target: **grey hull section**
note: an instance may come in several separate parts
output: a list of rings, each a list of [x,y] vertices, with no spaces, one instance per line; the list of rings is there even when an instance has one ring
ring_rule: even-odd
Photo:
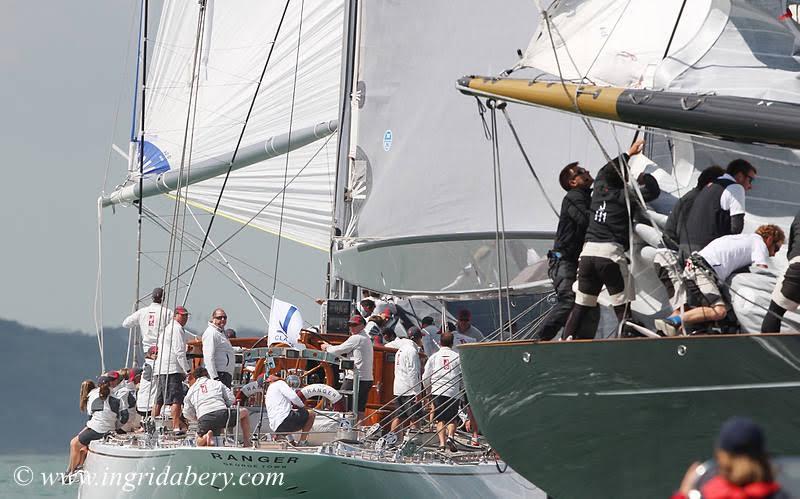
[[[771,454],[800,455],[800,335],[784,334],[536,343],[530,342],[487,343],[461,347],[461,362],[468,395],[482,432],[506,462],[521,474],[555,498],[609,497],[620,498],[666,497],[677,488],[689,463],[710,457],[719,427],[726,418],[736,415],[750,416],[764,426]]]

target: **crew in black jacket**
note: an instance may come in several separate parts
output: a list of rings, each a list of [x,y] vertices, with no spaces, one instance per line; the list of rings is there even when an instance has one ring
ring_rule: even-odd
[[[627,303],[633,299],[634,293],[633,284],[628,277],[628,261],[625,253],[629,247],[631,220],[639,215],[638,201],[632,193],[626,196],[626,186],[621,174],[624,170],[627,177],[627,163],[630,156],[641,153],[644,144],[643,140],[638,140],[630,148],[628,152],[606,164],[597,174],[591,201],[592,218],[587,229],[586,241],[581,252],[578,267],[578,289],[574,306],[565,326],[563,338],[593,338],[594,334],[583,336],[581,326],[589,311],[597,306],[597,298],[604,285],[607,289],[619,320],[622,321]],[[645,201],[650,201],[659,196],[660,190],[656,181],[651,175],[643,175],[638,179]]]
[[[757,173],[756,168],[744,159],[737,159],[730,162],[724,175],[717,178],[698,193],[686,217],[685,229],[686,239],[681,237],[680,251],[682,259],[690,256],[692,252],[701,250],[712,241],[725,235],[738,234],[742,232],[744,224],[745,204],[745,192],[751,189]]]
[[[789,265],[784,275],[777,283],[772,295],[769,310],[762,323],[761,332],[768,333],[780,332],[780,327],[783,316],[787,310],[795,311],[800,304],[800,212],[798,212],[793,221],[790,228],[787,259],[789,260]]]
[[[548,253],[549,268],[548,274],[552,281],[557,298],[557,303],[550,311],[538,332],[538,338],[547,341],[552,340],[565,324],[575,302],[575,293],[572,288],[577,276],[578,259],[585,237],[590,218],[591,186],[594,181],[589,171],[582,168],[576,161],[562,168],[559,177],[559,183],[567,193],[563,199],[553,250]],[[597,322],[596,318],[592,321],[586,320],[595,329]]]
[[[681,197],[672,209],[665,224],[663,232],[665,245],[670,249],[677,251],[682,238],[685,242],[687,237],[686,230],[686,220],[696,197],[707,185],[725,173],[724,169],[717,165],[712,165],[704,169],[699,176],[696,185],[696,187]]]

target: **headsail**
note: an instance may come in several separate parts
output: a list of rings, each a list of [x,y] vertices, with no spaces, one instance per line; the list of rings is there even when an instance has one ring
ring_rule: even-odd
[[[284,3],[253,0],[218,2],[207,0],[203,24],[199,2],[165,1],[147,87],[145,136],[146,172],[176,177],[178,170],[230,162],[268,56],[272,53],[242,140],[239,155],[258,151],[270,137],[291,136],[292,147],[303,144],[297,151],[271,159],[270,151],[251,160],[252,166],[231,174],[218,212],[235,220],[248,220],[275,197],[279,198],[253,220],[256,227],[276,233],[281,210],[279,194],[284,186],[284,169],[288,180],[282,235],[327,251],[330,231],[335,163],[335,141],[310,143],[323,129],[315,125],[337,119],[338,109],[343,19],[343,1],[313,0],[289,3],[283,18]],[[188,202],[205,209],[213,209],[222,185],[222,177],[215,177],[189,187]],[[202,46],[197,73],[196,105],[190,104],[196,45]],[[247,160],[237,155],[237,162]]]
[[[503,216],[499,222],[493,194],[492,142],[487,138],[475,105],[467,105],[452,89],[452,75],[471,67],[498,73],[514,65],[516,49],[525,44],[537,15],[532,2],[521,0],[503,3],[507,16],[485,16],[482,3],[470,0],[453,9],[448,3],[361,3],[359,65],[357,72],[358,103],[353,108],[350,192],[354,214],[333,260],[337,276],[369,288],[394,293],[454,295],[497,289],[502,271],[502,285],[525,286],[546,280],[545,256],[558,220],[542,199],[546,194],[560,199],[557,172],[568,162],[598,156],[583,126],[575,120],[549,111],[528,110],[514,120],[524,144],[545,152],[534,164],[544,186],[544,194],[528,169],[500,113],[497,134],[504,151],[501,157]],[[501,227],[505,232],[509,269],[506,281],[504,264],[499,262],[495,239]],[[464,40],[473,40],[478,32],[491,34],[465,46]],[[426,51],[444,55],[435,57],[419,57]],[[561,133],[556,142],[544,131]]]

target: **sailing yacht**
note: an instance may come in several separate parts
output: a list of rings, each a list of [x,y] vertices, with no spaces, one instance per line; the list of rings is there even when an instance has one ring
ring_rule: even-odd
[[[132,134],[127,178],[112,192],[99,197],[98,207],[134,205],[143,221],[165,228],[170,235],[164,274],[167,302],[185,303],[199,265],[216,258],[257,307],[267,305],[270,293],[255,288],[222,249],[229,239],[215,242],[210,221],[197,237],[188,232],[195,210],[241,223],[330,253],[330,298],[352,299],[352,288],[358,286],[403,297],[482,297],[512,283],[499,281],[498,225],[485,209],[496,204],[483,193],[492,180],[491,149],[483,128],[467,121],[460,98],[452,93],[451,73],[472,55],[456,49],[463,37],[489,26],[506,29],[509,37],[496,37],[482,45],[482,69],[500,54],[513,63],[517,41],[524,41],[525,23],[485,19],[478,7],[460,10],[435,2],[418,5],[319,0],[291,1],[183,2],[164,1],[155,41],[148,36],[147,2],[143,2],[139,104],[134,108],[139,133]],[[380,419],[391,399],[392,350],[375,347],[376,382],[371,399],[370,427],[320,400],[328,427],[312,429],[311,446],[293,447],[286,441],[257,439],[254,448],[238,447],[236,430],[212,447],[194,447],[192,437],[176,437],[161,431],[162,421],[149,424],[145,434],[113,435],[90,444],[78,496],[219,497],[220,492],[244,497],[342,497],[363,493],[365,485],[379,497],[542,497],[546,495],[484,447],[447,454],[430,448],[436,434],[381,435]],[[323,320],[322,332],[307,331],[296,348],[264,345],[263,338],[239,338],[233,342],[242,349],[241,370],[255,377],[265,370],[303,379],[324,372],[323,382],[334,386],[336,369],[353,369],[346,360],[318,350],[320,341],[341,342]],[[525,225],[508,245],[516,248],[516,260],[501,264],[522,274],[513,285],[522,290],[545,288],[540,259],[548,235]],[[244,474],[271,473],[262,486],[239,487],[196,481],[178,488],[165,486],[155,478],[166,469],[168,473],[218,474],[241,486]],[[153,196],[173,201],[171,221],[151,208]],[[519,0],[507,7],[529,16],[534,14],[527,1]],[[526,197],[534,184],[506,186],[507,190]],[[419,71],[426,82],[407,81],[400,69]],[[258,403],[250,409],[253,422],[264,423]],[[119,482],[132,473],[143,477],[134,485]],[[194,264],[181,258],[192,253]]]
[[[795,455],[800,452],[800,341],[795,316],[784,324],[783,334],[758,334],[773,288],[786,265],[785,253],[773,259],[775,267],[765,272],[739,273],[728,284],[740,334],[658,337],[651,331],[653,318],[669,315],[666,295],[653,274],[652,250],[659,245],[659,219],[707,166],[742,157],[757,165],[760,182],[748,194],[745,233],[766,222],[787,227],[800,207],[796,193],[800,98],[798,46],[800,30],[786,1],[751,0],[643,2],[578,0],[554,2],[542,15],[536,31],[519,64],[506,73],[460,78],[456,88],[470,97],[487,98],[510,115],[522,104],[551,108],[577,116],[589,130],[597,123],[611,123],[617,133],[617,145],[605,145],[593,164],[600,165],[626,148],[634,134],[642,131],[650,145],[645,153],[655,161],[629,165],[634,174],[645,170],[658,178],[663,196],[649,206],[654,227],[637,227],[630,253],[637,296],[631,307],[646,337],[618,337],[618,327],[605,328],[595,341],[538,342],[530,340],[465,345],[461,355],[468,395],[482,431],[511,466],[555,497],[666,497],[676,488],[687,464],[709,454],[720,423],[732,415],[748,415],[764,426],[773,453]],[[554,170],[541,169],[539,176],[555,178]]]

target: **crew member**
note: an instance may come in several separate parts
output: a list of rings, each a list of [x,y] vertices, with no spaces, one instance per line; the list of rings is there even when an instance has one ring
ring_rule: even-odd
[[[250,429],[249,414],[246,408],[238,408],[231,390],[218,380],[210,379],[207,369],[199,367],[191,371],[188,378],[189,388],[184,400],[183,415],[190,420],[197,420],[198,424],[197,446],[208,446],[213,444],[212,438],[220,435],[223,429],[234,427],[238,419],[242,431],[244,447],[250,447]]]
[[[118,423],[126,423],[128,419],[128,412],[122,409],[120,401],[111,394],[112,388],[112,378],[107,375],[103,375],[98,378],[97,386],[81,398],[81,405],[88,411],[90,418],[85,427],[70,443],[70,455],[67,473],[71,474],[82,466],[88,452],[88,447],[91,441],[97,440],[114,431]],[[91,386],[84,382],[82,390]]]
[[[154,373],[154,363],[158,353],[158,347],[155,344],[148,349],[146,354],[140,380],[137,391],[136,404],[137,413],[142,417],[146,417],[154,407],[156,399],[156,395],[157,383],[153,383],[155,378]]]
[[[686,242],[682,240],[680,248],[682,258],[688,257],[692,252],[701,250],[714,240],[721,236],[741,233],[744,226],[745,204],[745,192],[751,189],[757,173],[756,168],[744,159],[735,159],[727,166],[726,173],[716,179],[697,194],[686,217]]]
[[[394,410],[394,417],[391,423],[391,432],[407,424],[412,428],[417,428],[417,421],[421,416],[421,407],[418,401],[421,390],[421,369],[419,357],[419,348],[413,340],[408,338],[397,338],[393,330],[384,330],[384,336],[385,346],[396,349],[394,364],[394,376],[393,393],[398,407]],[[412,326],[415,330],[409,332],[414,335],[419,329]]]
[[[350,337],[341,344],[334,346],[324,342],[320,345],[323,350],[335,355],[351,354],[359,378],[357,408],[358,420],[363,422],[369,392],[373,383],[373,344],[365,332],[365,322],[363,317],[355,314],[348,322]],[[353,372],[348,371],[341,389],[347,391],[353,389]]]
[[[302,430],[299,442],[305,442],[312,427],[315,419],[315,411],[306,409],[304,402],[298,395],[286,382],[271,374],[267,380],[269,384],[265,397],[265,405],[270,428],[274,433],[294,433]]]
[[[225,332],[225,326],[227,323],[227,315],[223,309],[217,307],[212,314],[208,326],[202,336],[202,345],[204,364],[211,378],[220,381],[229,388],[231,387],[235,365],[235,357],[232,345]]]
[[[436,326],[433,317],[429,316],[426,316],[421,319],[420,325],[422,336],[422,344],[425,355],[429,357],[439,349],[437,338],[439,335],[439,330]],[[407,336],[412,337],[411,332]]]
[[[121,325],[125,328],[130,328],[138,325],[141,336],[143,350],[147,351],[151,346],[155,345],[159,334],[165,329],[172,316],[172,311],[168,308],[163,306],[162,303],[164,292],[163,288],[157,287],[152,292],[152,303],[145,307],[139,309],[125,319]]]
[[[790,495],[775,479],[773,467],[770,462],[766,448],[764,432],[757,424],[748,418],[732,417],[722,425],[716,444],[715,459],[718,466],[718,474],[711,476],[707,473],[698,478],[697,470],[701,463],[695,462],[689,467],[678,491],[672,495],[672,499],[702,498],[783,499],[790,499]]]
[[[564,338],[594,338],[594,331],[588,336],[583,336],[582,322],[588,321],[587,313],[597,305],[597,297],[605,285],[618,319],[622,324],[628,303],[633,299],[635,292],[632,281],[629,277],[628,261],[625,253],[629,248],[631,220],[639,217],[641,210],[633,194],[626,193],[627,173],[627,163],[631,156],[641,153],[644,144],[643,140],[637,140],[628,151],[605,165],[598,173],[594,186],[591,205],[592,217],[587,228],[586,241],[580,254],[578,268],[578,287],[574,306],[567,321],[563,335]],[[652,175],[641,175],[638,180],[645,202],[657,198],[661,191]]]
[[[720,283],[725,283],[728,276],[738,269],[752,265],[766,268],[769,263],[769,257],[774,256],[783,244],[785,237],[783,230],[774,225],[761,225],[754,234],[738,234],[723,236],[714,240],[699,252],[695,253],[687,260],[683,276],[688,286],[695,287],[701,296],[701,301],[703,305],[686,310],[683,314],[674,314],[666,319],[656,321],[656,328],[671,336],[675,336],[682,324],[686,325],[718,321],[724,318],[727,313],[727,307],[720,290]],[[681,293],[685,302],[685,293]]]
[[[678,251],[681,241],[688,245],[686,222],[689,213],[696,197],[707,186],[718,178],[725,174],[725,170],[721,167],[717,165],[712,165],[704,169],[700,174],[696,182],[696,186],[687,193],[681,197],[673,207],[666,221],[663,232],[665,245],[671,250]]]
[[[457,331],[461,334],[470,337],[476,341],[482,341],[484,337],[483,333],[471,323],[472,313],[466,309],[461,309],[457,314]]]
[[[443,332],[440,339],[440,349],[427,360],[422,380],[424,386],[430,393],[433,398],[435,418],[440,451],[444,451],[446,445],[453,453],[457,450],[453,438],[455,433],[457,416],[462,392],[461,373],[459,354],[452,349],[454,336],[452,332]]]
[[[589,171],[579,166],[579,162],[573,162],[564,167],[559,174],[559,183],[567,193],[562,201],[557,230],[553,249],[548,252],[548,275],[552,281],[557,300],[537,332],[537,336],[544,341],[552,340],[564,326],[575,302],[575,293],[572,288],[577,276],[578,258],[583,245],[590,218],[591,188],[594,180]],[[585,321],[596,327],[599,317],[599,309],[593,309],[592,313],[598,317]]]
[[[789,260],[789,265],[773,291],[769,308],[761,327],[761,332],[780,332],[781,321],[786,311],[796,311],[800,303],[800,212],[798,212],[791,225],[789,234],[787,259]]]
[[[178,436],[186,434],[181,428],[181,410],[184,398],[183,382],[187,373],[190,369],[186,354],[185,334],[183,328],[188,321],[189,313],[187,309],[179,305],[175,310],[174,319],[159,337],[158,342],[158,356],[154,365],[154,369],[157,376],[156,413],[160,414],[161,408],[164,404],[171,405],[171,416],[174,435]]]

